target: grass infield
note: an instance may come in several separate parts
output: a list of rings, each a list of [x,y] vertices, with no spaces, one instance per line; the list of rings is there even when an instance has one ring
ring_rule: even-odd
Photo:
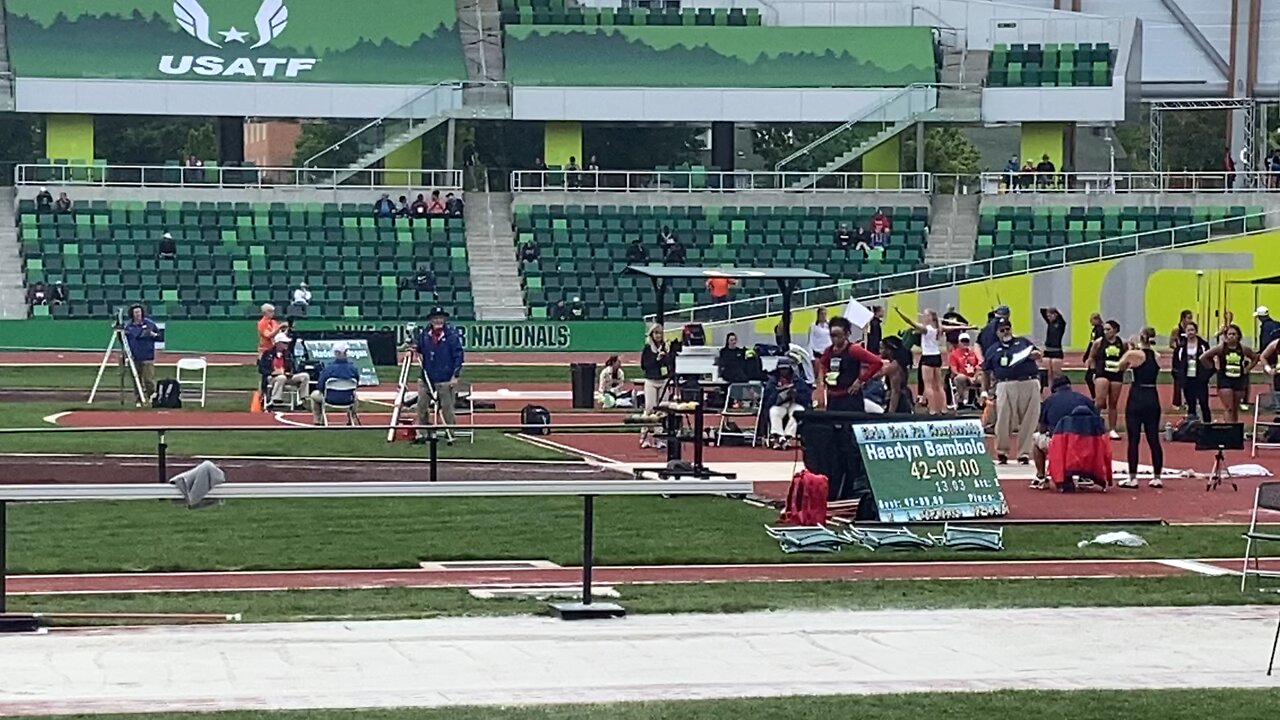
[[[919,720],[923,718],[975,719],[982,718],[1068,718],[1072,720],[1194,720],[1255,720],[1275,714],[1275,689],[1198,689],[1188,690],[1096,691],[1009,691],[985,693],[919,693],[895,695],[820,696],[554,706],[373,710],[244,711],[208,714],[188,713],[75,716],[78,720],[219,720],[600,720],[776,720],[780,718],[820,718],[865,717],[880,720]]]

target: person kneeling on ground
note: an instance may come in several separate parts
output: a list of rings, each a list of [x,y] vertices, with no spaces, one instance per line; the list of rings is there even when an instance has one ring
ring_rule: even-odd
[[[310,394],[314,424],[318,426],[323,424],[324,407],[326,403],[337,406],[347,406],[352,404],[355,390],[335,390],[325,388],[330,380],[348,380],[358,382],[360,377],[359,368],[348,360],[349,347],[344,343],[338,343],[333,348],[334,359],[322,369],[318,382],[318,389]]]
[[[287,334],[279,333],[274,338],[273,346],[264,351],[258,360],[258,369],[263,378],[263,390],[267,395],[266,408],[270,409],[282,402],[285,387],[293,387],[298,389],[300,396],[305,395],[305,390],[309,388],[310,378],[308,374],[297,369],[294,356],[289,351],[291,340]]]
[[[1035,440],[1033,454],[1036,476],[1031,486],[1034,490],[1047,488],[1046,465],[1052,434],[1060,421],[1079,407],[1086,407],[1096,414],[1098,413],[1095,403],[1088,397],[1072,389],[1069,378],[1063,374],[1054,378],[1049,397],[1042,403]]]
[[[604,408],[623,407],[633,407],[633,395],[631,389],[627,386],[620,359],[618,355],[612,355],[607,359],[604,367],[600,374],[598,385],[599,401]]]
[[[779,358],[775,372],[771,376],[764,390],[762,401],[768,409],[770,428],[769,447],[778,450],[787,450],[796,435],[796,424],[794,414],[797,410],[808,409],[812,406],[812,387],[796,374],[793,361],[787,357]]]

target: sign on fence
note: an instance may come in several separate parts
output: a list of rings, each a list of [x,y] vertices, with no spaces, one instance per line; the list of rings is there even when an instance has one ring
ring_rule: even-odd
[[[348,359],[357,366],[360,372],[359,384],[363,386],[377,386],[379,382],[375,366],[366,340],[360,339],[348,340],[303,340],[308,358],[327,364],[333,361],[334,356],[333,347],[339,343],[345,343],[348,347]]]
[[[1008,508],[985,443],[981,422],[977,419],[864,424],[854,425],[855,437],[876,500],[880,520],[886,522],[917,522],[1000,516],[1007,514]]]

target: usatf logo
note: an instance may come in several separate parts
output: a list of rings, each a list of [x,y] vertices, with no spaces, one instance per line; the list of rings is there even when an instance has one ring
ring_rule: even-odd
[[[288,25],[289,12],[284,0],[264,0],[254,18],[254,32],[243,31],[232,25],[225,30],[214,31],[210,16],[198,0],[174,0],[173,9],[178,24],[189,35],[205,45],[225,51],[235,42],[245,46],[251,36],[255,42],[247,47],[248,51],[263,48],[281,35]],[[297,77],[303,72],[313,69],[319,59],[313,58],[250,57],[227,58],[219,55],[187,56],[163,55],[160,60],[159,71],[169,75],[184,75],[192,73],[203,76],[283,77],[290,78]],[[221,42],[214,39],[214,35],[221,36]]]

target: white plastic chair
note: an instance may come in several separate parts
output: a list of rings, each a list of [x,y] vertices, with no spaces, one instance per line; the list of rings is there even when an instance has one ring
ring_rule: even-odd
[[[208,364],[205,357],[185,358],[179,359],[176,365],[176,379],[180,387],[180,396],[184,401],[188,398],[195,400],[194,389],[198,386],[199,391],[198,396],[199,403],[202,408],[206,406],[207,386],[207,370]],[[184,378],[184,369],[189,377],[196,376],[199,380]]]
[[[323,426],[328,427],[328,418],[327,409],[332,408],[345,411],[347,418],[347,425],[359,427],[360,423],[357,411],[358,399],[356,393],[359,383],[355,380],[336,378],[331,378],[326,383],[324,388],[321,392],[321,418]],[[327,398],[329,390],[338,391],[352,391],[352,401],[348,404],[341,404],[329,402]]]

